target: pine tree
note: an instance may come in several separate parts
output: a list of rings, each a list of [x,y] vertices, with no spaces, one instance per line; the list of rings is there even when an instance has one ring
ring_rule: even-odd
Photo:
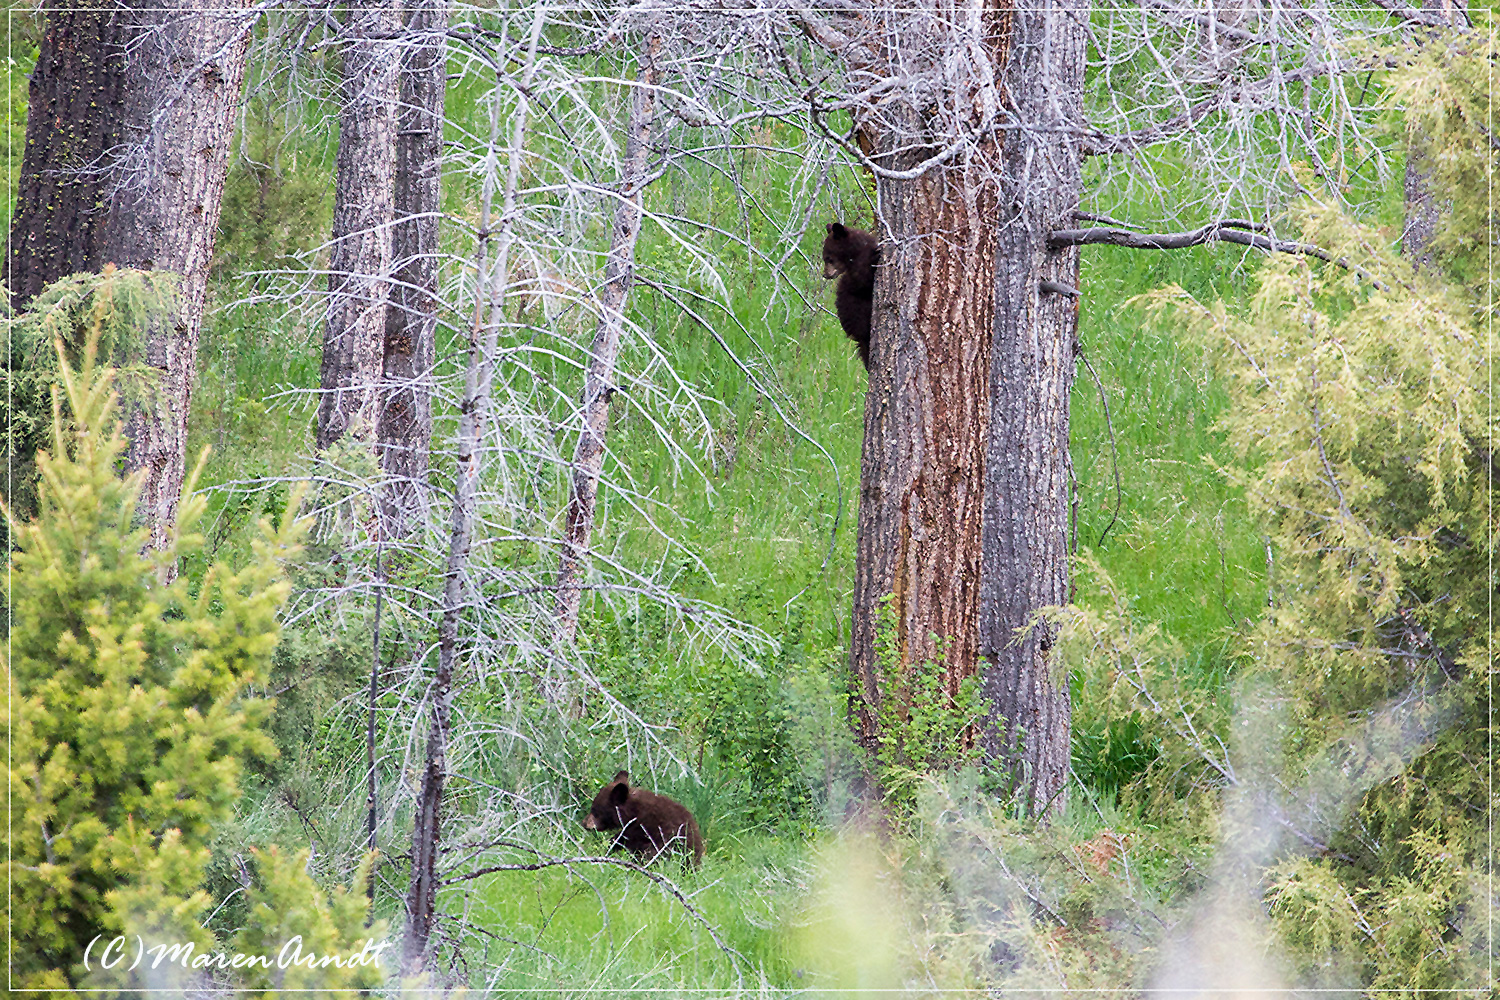
[[[243,761],[277,752],[266,730],[272,702],[244,696],[248,685],[264,683],[279,634],[277,613],[291,591],[283,567],[298,554],[305,523],[287,516],[277,527],[264,520],[250,560],[240,569],[215,564],[195,589],[185,577],[164,585],[167,567],[204,545],[197,526],[206,502],[186,489],[175,531],[161,551],[148,546],[149,528],[135,523],[141,474],[117,475],[126,444],[117,415],[116,371],[100,364],[101,342],[119,316],[114,306],[140,275],[113,271],[79,285],[81,297],[60,296],[68,322],[53,325],[60,387],[54,387],[51,451],[39,454],[38,516],[28,524],[11,519],[18,550],[12,556],[10,660],[9,877],[11,888],[10,974],[16,986],[62,988],[84,984],[167,986],[191,973],[179,965],[141,971],[138,983],[84,970],[84,952],[95,935],[141,934],[145,941],[213,948],[213,936],[198,923],[212,901],[200,888],[215,827],[233,816]],[[314,911],[328,906],[309,879],[268,854],[262,873],[265,894],[295,892]],[[320,927],[319,950],[340,949],[362,921],[356,921],[283,919],[283,925]],[[330,970],[329,986],[353,980],[344,970]],[[66,345],[63,331],[80,333],[82,345]]]
[[[1487,322],[1486,266],[1500,233],[1487,193],[1500,163],[1485,117],[1496,51],[1475,33],[1420,53],[1392,79],[1391,95],[1407,112],[1407,125],[1427,137],[1432,191],[1443,210],[1420,272],[1388,250],[1390,235],[1359,224],[1334,206],[1306,206],[1303,237],[1358,265],[1347,271],[1292,257],[1268,262],[1248,314],[1236,316],[1222,304],[1201,306],[1176,289],[1164,295],[1220,354],[1232,402],[1219,424],[1243,458],[1224,471],[1240,485],[1274,552],[1273,605],[1248,638],[1240,677],[1273,688],[1285,706],[1287,736],[1280,748],[1288,786],[1317,789],[1336,827],[1319,833],[1320,852],[1284,851],[1265,872],[1266,897],[1284,953],[1307,985],[1401,990],[1478,988],[1494,957],[1483,916],[1495,904],[1485,878],[1495,862],[1485,820],[1497,803],[1485,771],[1493,725],[1487,692],[1493,676],[1493,562],[1500,533],[1491,499],[1496,426],[1488,372],[1497,346]],[[1389,717],[1402,727],[1363,743],[1350,734]],[[1329,760],[1341,762],[1333,782],[1311,782]],[[1342,795],[1351,800],[1345,815],[1332,806]]]

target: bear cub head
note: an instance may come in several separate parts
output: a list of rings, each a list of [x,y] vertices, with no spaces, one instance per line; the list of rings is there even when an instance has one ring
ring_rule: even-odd
[[[589,814],[583,820],[584,829],[592,831],[618,831],[610,850],[629,849],[642,863],[649,863],[669,850],[690,851],[690,862],[697,865],[704,857],[704,843],[696,821],[688,809],[670,798],[629,784],[628,771],[622,770],[595,795]]]

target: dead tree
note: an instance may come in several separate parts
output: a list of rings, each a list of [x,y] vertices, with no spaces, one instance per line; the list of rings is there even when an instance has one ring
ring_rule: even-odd
[[[587,555],[594,523],[600,475],[605,457],[605,439],[611,396],[617,391],[613,379],[625,320],[624,312],[633,276],[634,254],[642,223],[642,196],[651,154],[651,144],[656,112],[657,57],[660,50],[660,37],[651,35],[642,53],[638,87],[633,88],[610,247],[605,265],[603,287],[598,306],[598,320],[585,374],[581,408],[577,419],[582,423],[573,458],[572,480],[557,580],[556,613],[559,638],[565,644],[571,643],[576,632],[582,592],[580,581],[587,564]]]
[[[384,532],[395,539],[407,535],[424,500],[432,430],[431,381],[435,355],[442,155],[446,61],[447,0],[422,0],[408,7],[401,54],[398,125],[395,136],[394,221],[392,232],[392,276],[389,303],[386,309],[378,426],[378,451],[387,482],[383,489]]]
[[[98,270],[107,264],[174,273],[178,280],[177,306],[170,322],[147,331],[143,352],[154,383],[146,397],[131,402],[126,413],[127,469],[146,472],[137,511],[153,526],[153,545],[162,546],[172,526],[184,476],[187,423],[210,263],[245,69],[251,16],[233,6],[183,3],[145,8],[85,8],[49,14],[42,55],[32,81],[33,113],[29,116],[20,208],[14,221],[9,279],[21,302],[35,294],[45,283],[78,270]]]
[[[448,776],[448,750],[451,739],[453,689],[460,656],[460,622],[471,594],[469,563],[474,536],[480,483],[482,442],[485,437],[514,236],[515,211],[526,141],[531,99],[528,92],[536,66],[537,45],[545,19],[545,8],[535,15],[524,67],[514,84],[517,103],[509,118],[508,154],[505,177],[497,179],[493,170],[486,171],[481,199],[481,215],[475,264],[483,297],[475,306],[457,435],[458,461],[449,539],[444,569],[438,637],[438,665],[428,691],[429,732],[411,843],[412,869],[406,904],[407,915],[403,965],[408,976],[421,973],[427,960],[435,917],[444,792]],[[501,94],[492,97],[489,149],[499,152],[502,132]]]
[[[328,301],[322,353],[316,447],[323,451],[348,432],[374,444],[392,257],[392,232],[396,146],[399,48],[394,40],[399,27],[399,6],[392,0],[350,9],[342,29],[342,80],[340,89],[339,142],[335,165],[335,201],[328,276]]]

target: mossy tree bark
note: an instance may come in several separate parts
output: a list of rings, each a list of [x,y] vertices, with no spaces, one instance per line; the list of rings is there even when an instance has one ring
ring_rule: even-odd
[[[342,72],[339,141],[335,162],[335,197],[328,280],[328,300],[320,374],[321,397],[317,416],[316,447],[323,451],[348,432],[374,446],[386,331],[387,303],[391,279],[398,89],[400,7],[391,1],[350,9],[342,31]]]

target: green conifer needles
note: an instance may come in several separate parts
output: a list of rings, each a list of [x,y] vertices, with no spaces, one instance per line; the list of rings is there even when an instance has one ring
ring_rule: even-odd
[[[275,615],[290,593],[283,565],[298,553],[305,522],[286,516],[277,530],[264,520],[250,561],[238,571],[216,564],[195,588],[185,576],[163,585],[164,569],[203,544],[197,525],[206,503],[186,488],[173,541],[164,552],[145,550],[147,531],[133,522],[139,477],[116,474],[126,444],[117,419],[113,370],[98,365],[99,327],[85,327],[79,367],[72,367],[61,335],[55,339],[61,392],[54,386],[51,450],[38,456],[38,516],[21,524],[6,510],[18,548],[11,558],[9,692],[9,874],[12,920],[9,956],[15,986],[65,987],[83,982],[85,950],[95,935],[138,934],[208,947],[213,937],[198,924],[210,900],[199,888],[214,827],[233,815],[242,759],[276,753],[265,726],[272,703],[243,696],[248,685],[264,682],[280,629]]]

